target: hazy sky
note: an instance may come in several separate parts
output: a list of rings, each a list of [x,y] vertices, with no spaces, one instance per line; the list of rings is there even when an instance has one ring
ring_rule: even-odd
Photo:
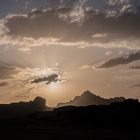
[[[21,101],[27,101],[32,99],[37,96],[45,97],[49,106],[53,106],[60,102],[68,101],[86,90],[90,90],[96,94],[107,98],[117,96],[140,98],[140,50],[139,52],[140,42],[139,40],[140,36],[140,13],[139,0],[0,0],[0,92],[0,103],[7,103]]]

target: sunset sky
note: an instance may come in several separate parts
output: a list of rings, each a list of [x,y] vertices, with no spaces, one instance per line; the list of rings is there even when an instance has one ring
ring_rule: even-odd
[[[81,94],[86,90],[89,90],[96,94],[106,98],[117,96],[131,97],[140,99],[140,41],[140,0],[0,0],[0,103],[8,103],[22,101],[28,101],[38,96],[44,97],[47,101],[47,105],[54,106],[58,103],[68,101]]]

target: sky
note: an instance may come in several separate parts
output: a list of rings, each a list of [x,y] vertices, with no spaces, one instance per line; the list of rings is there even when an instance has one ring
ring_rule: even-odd
[[[48,106],[54,106],[58,103],[62,102],[66,102],[82,94],[85,90],[89,90],[95,94],[107,98],[118,97],[122,96],[128,98],[136,98],[140,99],[140,95],[139,91],[140,87],[140,39],[140,1],[138,0],[0,0],[0,103],[3,104],[7,103],[33,100],[37,95],[45,98]]]

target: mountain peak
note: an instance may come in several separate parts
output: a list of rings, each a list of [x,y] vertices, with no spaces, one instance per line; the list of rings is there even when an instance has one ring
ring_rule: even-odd
[[[88,98],[90,99],[91,98],[99,98],[97,99],[101,98],[99,99],[105,99],[95,94],[88,90],[84,92],[83,93],[82,95],[81,93],[81,97],[89,99]]]
[[[86,91],[81,94],[83,95],[95,95],[93,93],[88,90],[86,90]]]
[[[79,96],[76,96],[74,99],[69,101],[69,102],[64,103],[60,103],[56,106],[58,107],[67,106],[81,106],[96,105],[104,105],[109,104],[115,102],[122,102],[122,101],[126,99],[124,98],[120,98],[114,97],[116,98],[105,99],[102,97],[98,96],[94,94],[88,90],[84,92],[82,92],[84,93]]]

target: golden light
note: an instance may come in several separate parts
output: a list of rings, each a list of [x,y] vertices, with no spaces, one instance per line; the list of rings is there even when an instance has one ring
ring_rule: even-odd
[[[48,86],[48,90],[54,92],[52,91],[56,91],[59,90],[60,86],[60,82],[51,82]]]

